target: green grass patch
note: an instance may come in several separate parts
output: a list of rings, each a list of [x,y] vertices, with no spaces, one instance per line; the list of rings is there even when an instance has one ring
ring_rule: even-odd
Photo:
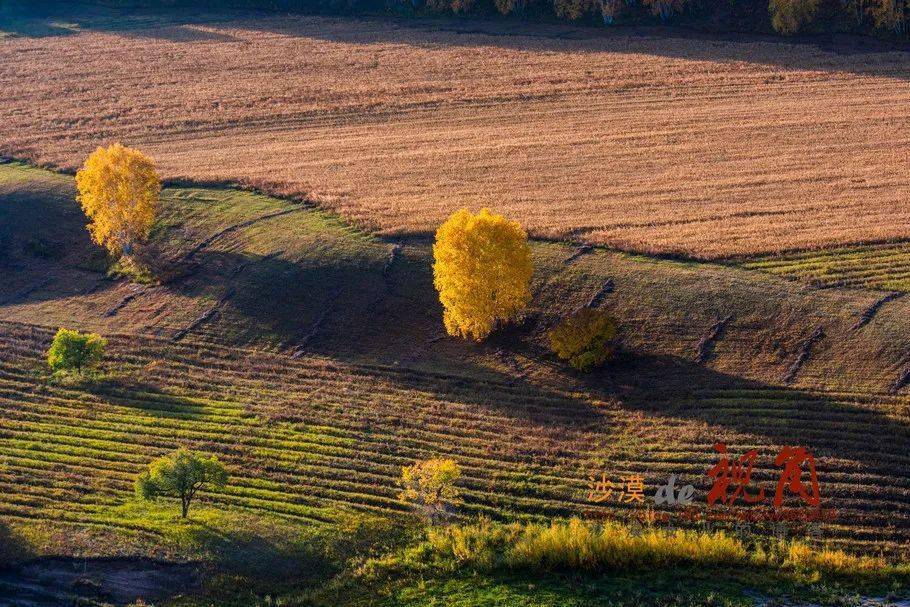
[[[802,280],[821,287],[847,286],[852,287],[905,292],[910,290],[910,243],[887,244],[845,247],[831,249],[761,257],[735,262],[742,267],[783,277]]]

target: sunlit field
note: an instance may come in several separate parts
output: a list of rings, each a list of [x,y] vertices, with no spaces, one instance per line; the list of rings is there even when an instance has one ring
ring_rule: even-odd
[[[9,4],[0,0],[0,607],[910,607],[910,48],[894,37],[904,13],[839,30],[857,3],[826,4],[789,39],[760,0],[720,9],[709,18],[746,14],[758,34],[708,34],[681,27],[696,9],[684,2],[590,3],[584,11],[625,7],[613,26],[540,20],[521,2],[507,18],[483,13],[493,4],[476,5],[470,17],[444,18],[416,2],[349,17],[212,9]],[[814,3],[773,3],[782,12]]]
[[[118,140],[141,147],[156,158],[166,177],[253,184],[279,194],[306,197],[360,225],[388,234],[428,233],[455,208],[489,205],[519,218],[534,235],[592,241],[635,251],[670,252],[709,258],[909,237],[910,156],[910,56],[906,52],[856,48],[826,48],[771,39],[731,40],[651,30],[580,30],[559,26],[288,17],[221,18],[85,23],[44,36],[19,35],[0,45],[0,153],[73,169],[99,144]]]

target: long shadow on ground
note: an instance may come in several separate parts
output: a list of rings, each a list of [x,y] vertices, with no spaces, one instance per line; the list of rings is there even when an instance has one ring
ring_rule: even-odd
[[[380,16],[356,17],[332,16],[328,25],[315,23],[305,15],[298,17],[276,16],[268,12],[229,10],[202,13],[178,9],[142,10],[118,10],[44,3],[43,6],[13,5],[0,15],[0,30],[23,36],[54,36],[94,30],[187,43],[236,42],[229,33],[217,31],[220,26],[241,27],[286,35],[357,44],[391,43],[432,48],[440,46],[440,33],[447,36],[443,44],[450,46],[501,48],[513,50],[543,52],[633,52],[676,59],[767,64],[793,69],[838,72],[875,73],[905,79],[910,78],[906,56],[897,55],[877,65],[857,60],[857,56],[896,52],[904,54],[910,52],[910,42],[840,34],[823,34],[793,38],[735,33],[724,34],[701,32],[681,27],[630,27],[616,28],[588,27],[566,24],[536,24],[518,21],[422,18],[417,20]]]

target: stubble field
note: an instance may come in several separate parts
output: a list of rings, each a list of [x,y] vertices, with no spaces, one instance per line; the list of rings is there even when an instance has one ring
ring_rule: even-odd
[[[386,234],[430,232],[453,209],[486,205],[519,219],[536,236],[588,240],[626,249],[716,258],[910,237],[910,53],[878,48],[831,48],[766,40],[731,41],[647,30],[592,30],[508,24],[237,16],[229,18],[98,24],[86,19],[49,36],[15,35],[0,42],[0,153],[72,169],[98,144],[119,140],[153,154],[166,177],[249,183],[278,194],[308,197],[358,223]]]

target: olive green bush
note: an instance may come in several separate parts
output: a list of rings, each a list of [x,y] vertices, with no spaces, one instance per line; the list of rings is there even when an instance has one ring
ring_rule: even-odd
[[[580,371],[587,372],[613,358],[617,349],[617,325],[615,320],[603,311],[589,308],[583,308],[563,319],[547,333],[551,349],[559,358],[567,361],[574,368]]]

